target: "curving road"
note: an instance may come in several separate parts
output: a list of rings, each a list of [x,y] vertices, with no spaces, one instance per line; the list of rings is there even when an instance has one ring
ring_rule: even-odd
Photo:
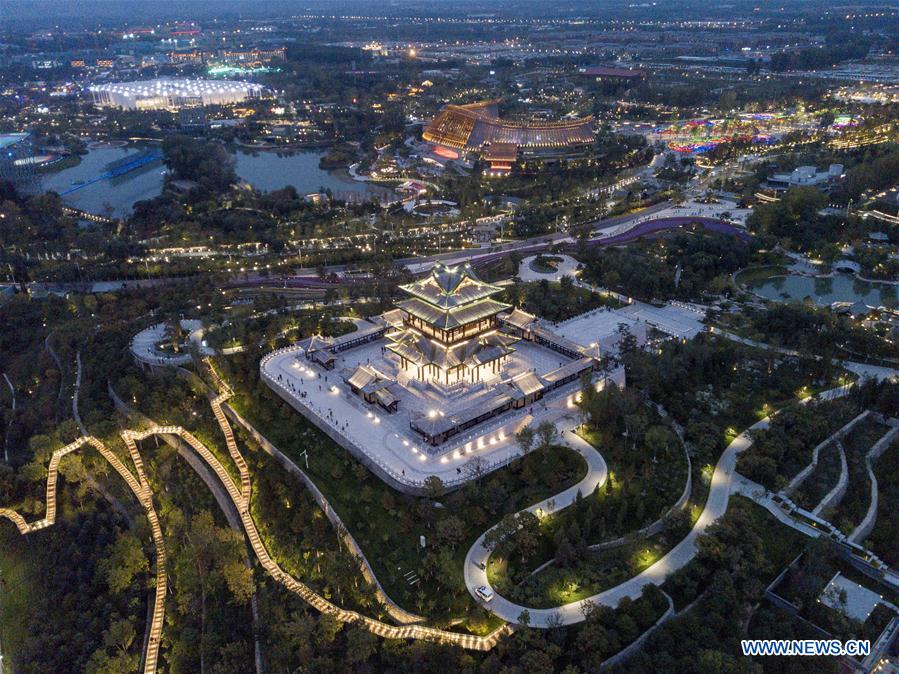
[[[704,510],[687,536],[658,561],[636,576],[614,587],[579,601],[548,609],[533,608],[517,604],[495,593],[490,603],[483,603],[474,590],[482,585],[492,589],[486,574],[477,564],[487,562],[490,553],[483,545],[484,534],[475,543],[466,556],[464,574],[467,588],[472,596],[488,610],[507,621],[516,623],[523,610],[528,610],[530,627],[549,628],[558,624],[569,625],[584,621],[582,609],[587,602],[616,608],[623,598],[637,599],[647,585],[661,585],[669,574],[684,567],[695,557],[697,550],[696,541],[717,520],[726,512],[731,493],[740,489],[740,477],[734,472],[738,455],[752,444],[751,432],[768,427],[770,417],[766,417],[748,428],[731,442],[720,457],[712,477],[709,493]],[[548,513],[557,512],[572,503],[570,489],[554,497],[527,509],[532,511],[541,506]],[[821,393],[818,398],[831,399],[844,395],[852,386],[848,385]]]
[[[586,461],[588,468],[587,473],[581,481],[557,494],[523,510],[541,515],[551,515],[573,504],[579,494],[584,497],[590,496],[597,487],[605,483],[608,473],[606,463],[602,456],[595,448],[573,432],[572,427],[562,431],[562,439],[564,444],[578,452]],[[491,587],[487,578],[486,570],[481,568],[479,564],[486,566],[491,553],[484,545],[484,539],[498,524],[483,533],[469,549],[465,559],[464,574],[466,586],[470,593],[479,603],[483,603],[474,590],[480,586]],[[509,622],[517,622],[518,616],[526,607],[515,604],[496,593],[491,602],[485,605],[488,610]],[[547,621],[554,610],[546,610],[546,617],[540,618],[540,610],[528,608],[532,620],[531,625],[537,627],[548,627]],[[583,620],[578,603],[575,611],[579,618]],[[571,620],[567,624],[578,620]]]

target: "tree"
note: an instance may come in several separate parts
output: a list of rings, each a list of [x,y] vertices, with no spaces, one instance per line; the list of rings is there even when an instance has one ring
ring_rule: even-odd
[[[441,498],[446,492],[445,486],[441,478],[435,475],[430,475],[425,479],[424,484],[425,493],[432,501]]]
[[[462,467],[462,471],[468,480],[475,480],[478,484],[486,471],[487,465],[485,459],[479,455],[468,460]]]
[[[110,591],[114,593],[119,593],[130,587],[135,576],[149,571],[149,563],[144,553],[141,543],[137,537],[129,533],[122,533],[111,546],[111,551],[101,563],[97,572],[103,577]]]
[[[529,627],[531,622],[531,617],[529,612],[527,609],[523,609],[520,613],[517,619],[518,624],[525,627]]]
[[[525,456],[532,450],[535,439],[535,434],[533,429],[529,425],[523,427],[515,436],[517,442],[522,451]]]
[[[644,441],[647,449],[651,450],[654,460],[659,453],[666,454],[672,439],[672,434],[667,428],[658,425],[654,425],[647,430],[644,437]]]
[[[231,560],[222,567],[222,573],[226,584],[233,596],[234,602],[238,604],[246,604],[250,602],[254,593],[254,587],[252,573],[251,569],[241,561],[235,560]]]
[[[436,526],[436,533],[439,541],[446,545],[451,549],[455,549],[459,542],[464,538],[465,532],[465,526],[461,519],[453,514],[440,520]]]
[[[536,434],[539,439],[539,449],[547,449],[556,439],[558,436],[558,430],[552,422],[547,420],[540,423],[537,427]]]
[[[525,561],[533,555],[539,544],[539,532],[540,522],[538,517],[530,511],[521,511],[516,518],[517,530],[514,540],[522,560]]]
[[[348,661],[355,664],[364,662],[377,652],[378,644],[378,637],[362,627],[354,626],[348,630],[346,641],[346,656]]]
[[[484,535],[483,544],[486,549],[492,551],[501,543],[513,535],[518,530],[518,522],[515,515],[510,513],[506,515],[491,529]]]
[[[617,328],[618,338],[618,348],[619,352],[623,357],[627,357],[638,349],[638,343],[637,339],[630,330],[629,326],[625,323],[620,323]]]

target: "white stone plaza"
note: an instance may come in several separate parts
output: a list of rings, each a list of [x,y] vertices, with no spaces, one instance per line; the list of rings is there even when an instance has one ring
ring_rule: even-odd
[[[402,287],[412,298],[398,302],[397,309],[358,323],[359,330],[337,338],[314,337],[263,357],[259,367],[264,381],[293,407],[398,489],[420,489],[429,476],[436,475],[448,486],[458,485],[503,465],[521,453],[514,436],[523,426],[577,415],[575,401],[585,376],[599,388],[609,380],[624,386],[624,368],[601,372],[598,347],[572,342],[553,332],[536,317],[494,300],[498,287],[480,282],[468,266],[448,267],[438,265],[429,277]]]

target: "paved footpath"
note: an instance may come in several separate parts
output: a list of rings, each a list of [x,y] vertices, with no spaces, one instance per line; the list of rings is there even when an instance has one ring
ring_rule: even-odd
[[[899,371],[893,368],[845,360],[836,359],[835,362],[846,369],[858,375],[861,380],[870,379],[875,379],[879,381],[890,380],[896,380],[899,375]],[[783,355],[799,357],[799,353],[795,350],[768,344],[740,336],[715,326],[710,326],[709,331],[714,334],[724,337],[732,341],[760,349],[767,349]]]
[[[608,473],[605,461],[601,455],[595,448],[573,432],[574,422],[569,422],[561,435],[564,444],[578,452],[586,460],[588,467],[587,474],[580,482],[549,498],[525,509],[530,512],[542,511],[544,515],[552,514],[573,504],[579,494],[586,498],[599,486],[605,483]],[[483,603],[473,590],[480,586],[490,586],[485,569],[479,568],[478,563],[484,563],[485,567],[490,554],[483,543],[486,536],[495,526],[479,537],[469,550],[466,557],[464,569],[465,583],[470,593],[479,603]],[[525,607],[513,603],[496,593],[493,600],[486,605],[487,609],[509,622],[517,622],[517,618]],[[531,627],[547,627],[546,621],[554,610],[547,610],[545,618],[538,617],[540,610],[528,609],[532,617]],[[579,607],[576,614],[582,619]]]
[[[485,604],[474,591],[480,586],[491,587],[486,574],[477,564],[485,563],[491,553],[483,546],[485,533],[475,543],[466,556],[464,574],[467,588],[472,596],[488,610],[507,621],[515,623],[526,608],[530,616],[530,627],[547,628],[556,624],[570,625],[584,620],[582,608],[586,602],[616,608],[623,598],[637,599],[647,585],[661,585],[668,575],[686,566],[697,554],[696,540],[717,520],[725,514],[731,493],[740,491],[745,479],[734,472],[738,456],[753,443],[751,432],[767,428],[770,418],[766,417],[750,427],[734,439],[723,452],[714,471],[705,508],[689,534],[663,557],[638,575],[614,587],[579,601],[548,609],[540,609],[519,605],[495,593],[492,600]],[[547,514],[563,509],[573,502],[572,488],[577,493],[578,485],[526,510],[532,511],[539,507]],[[590,456],[583,446],[589,447],[594,453],[599,453],[584,441],[569,431],[563,435],[569,442],[573,436],[580,443],[571,445],[586,457]],[[831,399],[845,395],[851,386],[845,386],[821,393],[819,399]],[[582,491],[585,496],[591,491]]]

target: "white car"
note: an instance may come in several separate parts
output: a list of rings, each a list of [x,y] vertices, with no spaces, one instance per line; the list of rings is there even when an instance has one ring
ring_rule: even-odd
[[[482,598],[485,602],[489,602],[493,599],[494,595],[493,591],[489,589],[485,586],[478,586],[476,590],[477,595]]]

